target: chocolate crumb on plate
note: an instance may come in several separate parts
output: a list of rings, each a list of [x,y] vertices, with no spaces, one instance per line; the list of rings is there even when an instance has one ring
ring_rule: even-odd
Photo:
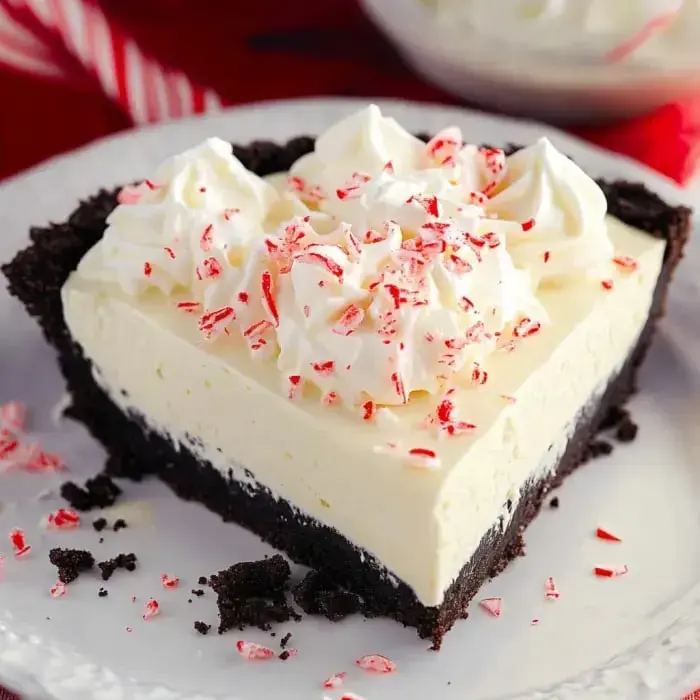
[[[207,577],[203,576],[200,576],[198,579],[198,584],[203,586],[204,585],[208,585],[208,581]]]
[[[280,641],[280,648],[285,649],[289,642],[292,637],[292,633],[286,633],[282,638]]]
[[[198,633],[202,635],[206,635],[211,629],[211,625],[207,624],[202,621],[194,621],[194,628]]]
[[[614,448],[612,444],[604,440],[597,439],[590,442],[588,448],[589,456],[592,458],[596,458],[602,456],[607,456],[611,454]]]
[[[638,431],[638,426],[628,415],[618,425],[615,435],[616,439],[621,442],[626,443],[634,441],[636,439]]]
[[[289,657],[290,659],[291,654],[289,650],[283,650],[279,655],[279,659],[283,661],[286,661]]]
[[[200,589],[192,589],[191,592],[194,595],[198,597],[200,597],[204,595],[204,590]]]
[[[110,579],[113,574],[117,569],[122,568],[130,572],[135,570],[137,560],[136,555],[132,553],[128,554],[121,553],[116,558],[97,563],[101,571],[102,579],[106,581]]]
[[[74,508],[79,511],[87,511],[97,508],[105,508],[113,505],[122,492],[120,488],[106,474],[100,474],[95,477],[86,481],[82,488],[70,480],[62,484],[60,491],[61,496]]]
[[[549,506],[550,508],[555,509],[559,508],[560,503],[559,501],[559,497],[555,497],[550,501]]]
[[[211,576],[210,585],[216,593],[220,620],[218,632],[222,633],[233,628],[243,629],[249,626],[255,626],[264,631],[269,631],[273,623],[279,623],[301,619],[286,601],[285,587],[291,575],[291,571],[287,562],[280,554],[267,559],[249,562],[240,562]]]
[[[120,518],[114,522],[113,529],[114,532],[118,532],[119,530],[127,528],[128,526],[127,522],[124,519]]]
[[[93,556],[89,551],[85,550],[58,548],[54,548],[49,551],[49,559],[51,563],[58,568],[58,576],[59,580],[66,584],[70,583],[78,578],[80,574],[93,568],[95,561]]]
[[[323,616],[334,623],[350,615],[362,612],[363,606],[360,597],[337,586],[324,574],[311,571],[293,590],[293,595],[296,602],[306,614]]]
[[[102,517],[94,521],[92,525],[95,531],[100,532],[104,530],[107,526],[107,520]]]
[[[98,597],[102,598],[108,596],[108,590],[104,589],[105,588],[100,588],[98,592]]]

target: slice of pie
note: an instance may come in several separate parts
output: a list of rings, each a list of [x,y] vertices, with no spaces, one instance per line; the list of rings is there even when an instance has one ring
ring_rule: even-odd
[[[590,443],[609,411],[626,402],[664,305],[668,284],[690,231],[690,210],[666,204],[639,183],[594,181],[545,139],[506,156],[501,150],[464,144],[458,128],[448,128],[425,143],[371,106],[335,125],[315,141],[301,137],[281,146],[259,142],[240,148],[214,138],[166,162],[145,182],[114,193],[104,192],[81,204],[66,223],[31,231],[32,244],[4,268],[11,293],[20,298],[55,348],[73,400],[72,413],[108,448],[110,472],[136,478],[154,472],[176,491],[252,531],[296,561],[314,567],[363,597],[369,609],[414,627],[437,646],[483,583],[521,551],[521,533],[538,511],[546,494],[587,458]]]

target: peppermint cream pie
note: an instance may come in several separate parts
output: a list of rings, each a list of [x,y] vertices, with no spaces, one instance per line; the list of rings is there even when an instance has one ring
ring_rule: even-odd
[[[429,139],[417,138],[372,106],[333,126],[319,138],[236,147],[214,137],[165,163],[146,182],[84,201],[66,223],[32,231],[32,244],[4,268],[12,293],[22,300],[57,350],[73,401],[72,411],[109,450],[111,473],[136,478],[155,472],[178,493],[251,530],[296,561],[315,568],[362,597],[371,612],[395,617],[438,645],[484,581],[520,552],[520,536],[550,489],[584,460],[590,441],[608,412],[628,399],[689,231],[689,210],[668,205],[637,183],[594,181],[546,139],[512,153],[463,143],[459,128],[449,128]]]

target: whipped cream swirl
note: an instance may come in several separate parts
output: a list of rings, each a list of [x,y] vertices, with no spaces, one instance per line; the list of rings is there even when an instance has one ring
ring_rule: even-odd
[[[213,138],[162,165],[152,180],[122,191],[102,242],[81,265],[82,274],[119,284],[128,295],[139,295],[153,288],[168,296],[182,313],[189,313],[205,339],[246,346],[253,356],[276,365],[289,398],[316,391],[325,405],[360,406],[364,418],[373,419],[379,407],[406,404],[413,392],[441,393],[455,385],[483,385],[489,356],[500,348],[508,349],[539,331],[547,320],[535,294],[540,280],[592,270],[611,253],[604,223],[605,199],[596,184],[545,140],[507,159],[501,151],[464,144],[459,128],[447,128],[425,145],[372,106],[337,124],[318,139],[316,151],[300,159],[289,172],[287,191],[280,192],[242,166],[227,143]],[[448,422],[452,433],[465,423]]]

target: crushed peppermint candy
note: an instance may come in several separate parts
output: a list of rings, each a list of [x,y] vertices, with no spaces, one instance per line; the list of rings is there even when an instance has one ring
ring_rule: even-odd
[[[598,539],[604,540],[612,542],[622,542],[621,538],[620,538],[606,530],[600,527],[598,527],[595,534]]]
[[[379,654],[369,654],[357,659],[355,663],[360,668],[371,673],[384,674],[394,673],[397,669],[396,664],[387,657]]]
[[[503,599],[500,597],[492,597],[488,598],[485,598],[480,601],[479,605],[493,617],[500,617],[502,613],[503,603]]]
[[[341,672],[332,675],[323,682],[322,687],[328,689],[332,689],[340,687],[343,683],[347,676],[347,672]]]
[[[598,577],[604,578],[608,578],[619,577],[627,574],[629,570],[627,565],[622,565],[624,566],[612,568],[602,567],[594,567],[593,572]]]
[[[0,427],[4,428],[13,433],[19,433],[24,432],[27,412],[25,405],[18,401],[11,401],[4,404],[0,405]]]
[[[16,528],[9,533],[9,540],[14,551],[14,556],[17,558],[21,558],[31,551],[31,546],[27,544],[23,530]]]
[[[440,467],[441,463],[435,451],[429,448],[416,447],[408,450],[408,461],[411,466],[418,467],[430,470],[438,469]]]
[[[545,599],[550,600],[558,600],[560,597],[560,593],[557,588],[553,577],[549,576],[545,583]]]
[[[177,577],[170,577],[166,574],[161,574],[161,583],[163,588],[169,589],[176,588],[179,584],[181,580]]]
[[[621,271],[630,273],[635,271],[639,268],[639,263],[633,258],[629,256],[617,256],[612,259],[613,262]]]
[[[236,649],[241,656],[247,660],[267,660],[276,657],[276,653],[272,650],[260,644],[241,640],[236,641]]]
[[[614,285],[613,281],[608,279],[606,279],[601,281],[601,287],[606,291],[610,291],[613,289]]]
[[[200,302],[194,301],[181,301],[176,303],[176,308],[187,313],[195,313],[201,310],[202,306]]]
[[[146,604],[144,613],[142,617],[146,621],[159,614],[160,612],[160,607],[158,602],[154,599],[150,599]]]
[[[58,530],[69,530],[78,528],[80,524],[80,517],[77,511],[72,509],[60,508],[46,516],[46,521],[47,527]]]
[[[538,333],[541,329],[541,323],[528,317],[524,317],[517,323],[513,329],[513,336],[517,338],[526,338]]]
[[[351,692],[346,692],[341,695],[340,700],[365,700],[365,698],[355,693]]]
[[[50,589],[50,594],[52,598],[58,598],[64,596],[67,592],[67,586],[63,581],[58,580]]]

